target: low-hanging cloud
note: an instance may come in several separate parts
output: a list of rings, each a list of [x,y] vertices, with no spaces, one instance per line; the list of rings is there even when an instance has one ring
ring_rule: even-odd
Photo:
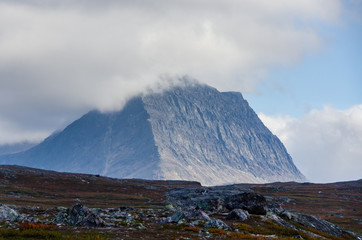
[[[160,76],[167,75],[177,77],[185,74],[223,90],[237,90],[251,93],[267,74],[269,69],[276,66],[293,64],[309,53],[319,50],[323,45],[323,41],[314,27],[316,22],[324,24],[339,21],[341,6],[339,0],[305,0],[293,1],[283,0],[267,1],[204,0],[144,1],[135,0],[129,1],[97,0],[81,1],[39,1],[11,0],[0,2],[0,120],[3,126],[11,124],[15,132],[26,132],[30,129],[48,133],[81,113],[92,108],[97,108],[107,110],[120,108],[127,98],[144,90],[158,81]],[[2,132],[0,136],[0,143],[9,141],[9,134]]]
[[[297,165],[303,174],[310,180],[316,182],[329,182],[347,180],[353,180],[362,178],[362,105],[357,105],[345,110],[339,110],[335,109],[330,106],[326,106],[320,110],[312,110],[302,118],[298,119],[288,116],[268,116],[264,114],[259,114],[259,116],[266,126],[282,140]]]

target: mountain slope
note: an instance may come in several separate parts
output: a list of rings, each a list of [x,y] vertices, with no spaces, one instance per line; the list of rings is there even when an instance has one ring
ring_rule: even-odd
[[[196,180],[206,185],[211,185],[241,182],[304,181],[304,176],[297,170],[281,141],[265,127],[240,93],[230,92],[221,93],[215,89],[204,85],[194,84],[183,87],[176,87],[162,93],[156,93],[134,98],[120,111],[110,113],[90,112],[71,124],[61,132],[51,136],[42,143],[27,151],[21,153],[0,157],[1,162],[7,164],[18,164],[52,170],[99,174],[114,177],[125,178],[170,179]]]

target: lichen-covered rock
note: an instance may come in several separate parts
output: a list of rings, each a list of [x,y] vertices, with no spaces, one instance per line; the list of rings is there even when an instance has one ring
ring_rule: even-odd
[[[58,214],[55,221],[58,223],[68,225],[85,226],[90,227],[94,227],[103,226],[104,222],[99,216],[94,213],[90,212],[88,208],[79,203],[76,203],[65,211],[62,212]]]
[[[171,211],[175,211],[175,209],[173,205],[172,204],[168,204],[165,206],[165,210]]]
[[[216,187],[212,187],[210,188],[184,189],[174,189],[167,193],[167,195],[169,202],[178,207],[182,209],[192,207],[198,208],[204,211],[216,213],[214,212],[227,212],[229,211],[225,208],[224,197],[235,194],[240,193],[240,191],[235,189],[230,190],[228,189],[219,189]]]
[[[277,203],[273,203],[268,205],[268,210],[266,211],[271,212],[281,217],[286,218],[290,220],[292,216],[291,213],[286,210]]]
[[[187,222],[189,221],[200,220],[208,221],[211,220],[209,216],[204,212],[202,210],[196,209],[186,209],[184,210],[177,210],[173,215],[171,218],[171,222],[178,222],[181,220],[183,220]]]
[[[270,220],[275,223],[284,227],[285,228],[287,228],[295,230],[300,230],[292,224],[286,221],[279,216],[273,212],[269,210],[265,216],[266,219]]]
[[[236,209],[232,210],[227,216],[227,219],[230,220],[235,220],[244,221],[248,219],[250,215],[249,214],[247,211],[240,209]]]
[[[306,227],[313,228],[319,231],[324,232],[331,235],[337,236],[341,236],[344,231],[338,226],[334,224],[320,218],[312,215],[300,214],[293,214],[292,217],[292,221],[293,221]]]
[[[204,224],[204,227],[209,228],[216,228],[225,230],[229,230],[231,228],[228,225],[221,220],[219,219],[212,219],[208,221]]]
[[[251,214],[265,215],[266,213],[267,207],[267,203],[265,197],[259,194],[250,192],[247,192],[239,194],[233,195],[225,199],[226,208],[230,210],[237,209],[242,209],[246,210]]]
[[[197,207],[204,210],[212,212],[221,212],[225,211],[224,203],[224,199],[223,199],[220,197],[212,198],[211,196],[210,198],[206,197],[204,198],[200,198],[197,203]]]
[[[6,205],[4,205],[0,204],[0,221],[3,220],[12,221],[16,221],[19,217],[19,213],[15,210],[11,208]]]

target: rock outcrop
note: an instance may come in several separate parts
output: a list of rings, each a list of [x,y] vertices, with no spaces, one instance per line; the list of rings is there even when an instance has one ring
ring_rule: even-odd
[[[230,210],[235,209],[243,209],[247,211],[251,214],[265,215],[266,213],[267,207],[267,203],[265,197],[259,194],[255,193],[245,192],[246,193],[242,193],[235,195],[233,195],[225,199],[226,205],[225,203],[226,208]]]
[[[99,216],[94,213],[91,213],[87,207],[82,205],[82,204],[77,203],[72,206],[64,211],[64,212],[58,214],[56,218],[56,223],[67,225],[83,226],[90,227],[95,227],[104,226],[104,222]]]
[[[19,217],[19,213],[15,210],[6,205],[0,204],[0,221],[16,221]]]
[[[227,215],[227,219],[230,220],[235,220],[244,221],[248,219],[250,215],[247,211],[240,209],[234,209]]]

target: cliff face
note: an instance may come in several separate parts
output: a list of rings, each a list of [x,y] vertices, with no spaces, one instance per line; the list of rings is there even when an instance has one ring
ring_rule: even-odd
[[[184,87],[177,87],[159,94],[151,94],[131,99],[121,111],[105,114],[95,111],[90,112],[71,124],[61,132],[51,136],[42,143],[27,151],[21,153],[0,157],[2,163],[22,165],[52,170],[100,174],[113,177],[124,178],[173,179],[196,180],[205,185],[212,185],[241,182],[304,181],[304,176],[297,170],[281,141],[267,129],[249,106],[240,93],[232,92],[219,92],[215,89],[207,86],[197,84]]]

